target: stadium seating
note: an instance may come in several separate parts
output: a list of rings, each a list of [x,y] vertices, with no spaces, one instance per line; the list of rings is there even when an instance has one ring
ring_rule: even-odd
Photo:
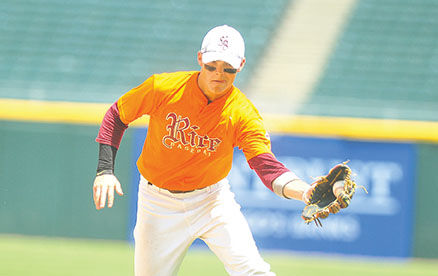
[[[406,119],[438,120],[438,95],[437,91],[438,83],[438,2],[431,0],[368,0],[359,1],[339,40],[334,52],[328,63],[325,71],[315,89],[313,94],[301,108],[300,113],[334,116],[349,116]]]
[[[124,92],[140,83],[151,73],[178,70],[197,70],[195,52],[199,49],[202,36],[213,26],[226,23],[239,29],[245,37],[247,45],[247,66],[237,80],[237,85],[242,86],[251,81],[250,77],[282,16],[284,11],[291,1],[285,0],[263,1],[244,0],[240,1],[228,0],[210,2],[201,0],[169,0],[163,1],[139,0],[126,2],[113,0],[82,0],[70,1],[42,0],[22,1],[6,0],[1,3],[0,18],[0,98],[11,98],[97,102],[112,102]],[[431,0],[361,0],[357,5],[339,38],[336,47],[311,95],[299,110],[300,114],[434,120],[438,120],[438,94],[435,90],[438,85],[438,16],[438,2]]]
[[[22,1],[6,0],[1,3],[0,20],[0,97],[29,99],[104,102],[112,102],[125,91],[140,84],[150,73],[179,70],[197,70],[196,53],[200,46],[203,35],[212,27],[222,24],[232,25],[241,31],[247,42],[247,57],[254,62],[249,62],[246,71],[238,80],[244,82],[266,44],[281,15],[288,0],[263,1],[245,0],[241,1],[227,0],[222,1],[184,0],[149,1],[145,0],[129,1],[107,0],[76,0],[72,1],[44,0]]]

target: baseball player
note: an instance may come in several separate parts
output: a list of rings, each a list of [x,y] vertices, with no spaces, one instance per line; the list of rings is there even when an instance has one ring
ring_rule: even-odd
[[[277,160],[271,151],[270,141],[261,117],[256,109],[240,90],[233,85],[236,75],[245,65],[245,51],[244,40],[238,31],[224,24],[212,29],[204,36],[201,49],[197,55],[200,71],[165,73],[153,75],[118,99],[105,114],[96,141],[100,144],[98,166],[93,188],[95,206],[99,210],[107,206],[112,208],[114,200],[114,192],[123,196],[122,188],[114,173],[115,156],[124,132],[130,123],[145,114],[150,116],[149,126],[142,152],[137,161],[140,178],[138,197],[137,222],[134,230],[135,248],[135,276],[176,275],[185,254],[194,240],[201,238],[223,263],[229,275],[275,275],[268,264],[261,258],[247,223],[236,201],[226,178],[232,166],[233,148],[237,147],[243,151],[250,167],[254,169],[265,185],[280,197],[306,201],[312,188]]]

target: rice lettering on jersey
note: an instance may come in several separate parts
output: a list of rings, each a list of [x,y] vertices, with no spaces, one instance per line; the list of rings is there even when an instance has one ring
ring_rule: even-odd
[[[180,72],[156,74],[150,77],[139,86],[124,94],[118,101],[118,106],[121,121],[126,125],[146,114],[151,116],[142,152],[139,157],[137,163],[138,170],[145,178],[161,188],[172,190],[192,190],[206,187],[223,179],[227,176],[232,166],[234,146],[240,148],[248,160],[262,153],[270,153],[270,141],[264,136],[265,128],[257,111],[242,92],[236,86],[226,95],[209,104],[197,81],[200,71]],[[209,116],[200,116],[202,110]]]
[[[189,117],[183,117],[173,112],[171,112],[166,116],[166,120],[170,120],[170,122],[166,127],[167,132],[168,130],[168,135],[164,136],[162,140],[163,145],[171,150],[175,146],[180,149],[184,149],[193,153],[203,153],[209,156],[211,155],[211,152],[215,152],[218,146],[222,141],[218,138],[211,138],[206,135],[201,135],[196,131],[200,129],[200,127],[195,125],[191,125]],[[187,133],[184,131],[190,131]]]

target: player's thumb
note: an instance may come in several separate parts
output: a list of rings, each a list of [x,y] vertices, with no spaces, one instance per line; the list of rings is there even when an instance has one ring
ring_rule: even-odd
[[[115,184],[115,189],[118,195],[122,196],[124,194],[121,186],[120,182],[117,180]]]

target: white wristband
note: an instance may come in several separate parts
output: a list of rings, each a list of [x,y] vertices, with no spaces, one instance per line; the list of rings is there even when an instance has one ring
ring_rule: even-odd
[[[295,175],[294,173],[289,171],[289,172],[284,173],[278,177],[272,182],[272,186],[274,193],[281,197],[285,198],[289,198],[285,196],[283,190],[285,185],[292,181],[300,179],[300,178]]]

